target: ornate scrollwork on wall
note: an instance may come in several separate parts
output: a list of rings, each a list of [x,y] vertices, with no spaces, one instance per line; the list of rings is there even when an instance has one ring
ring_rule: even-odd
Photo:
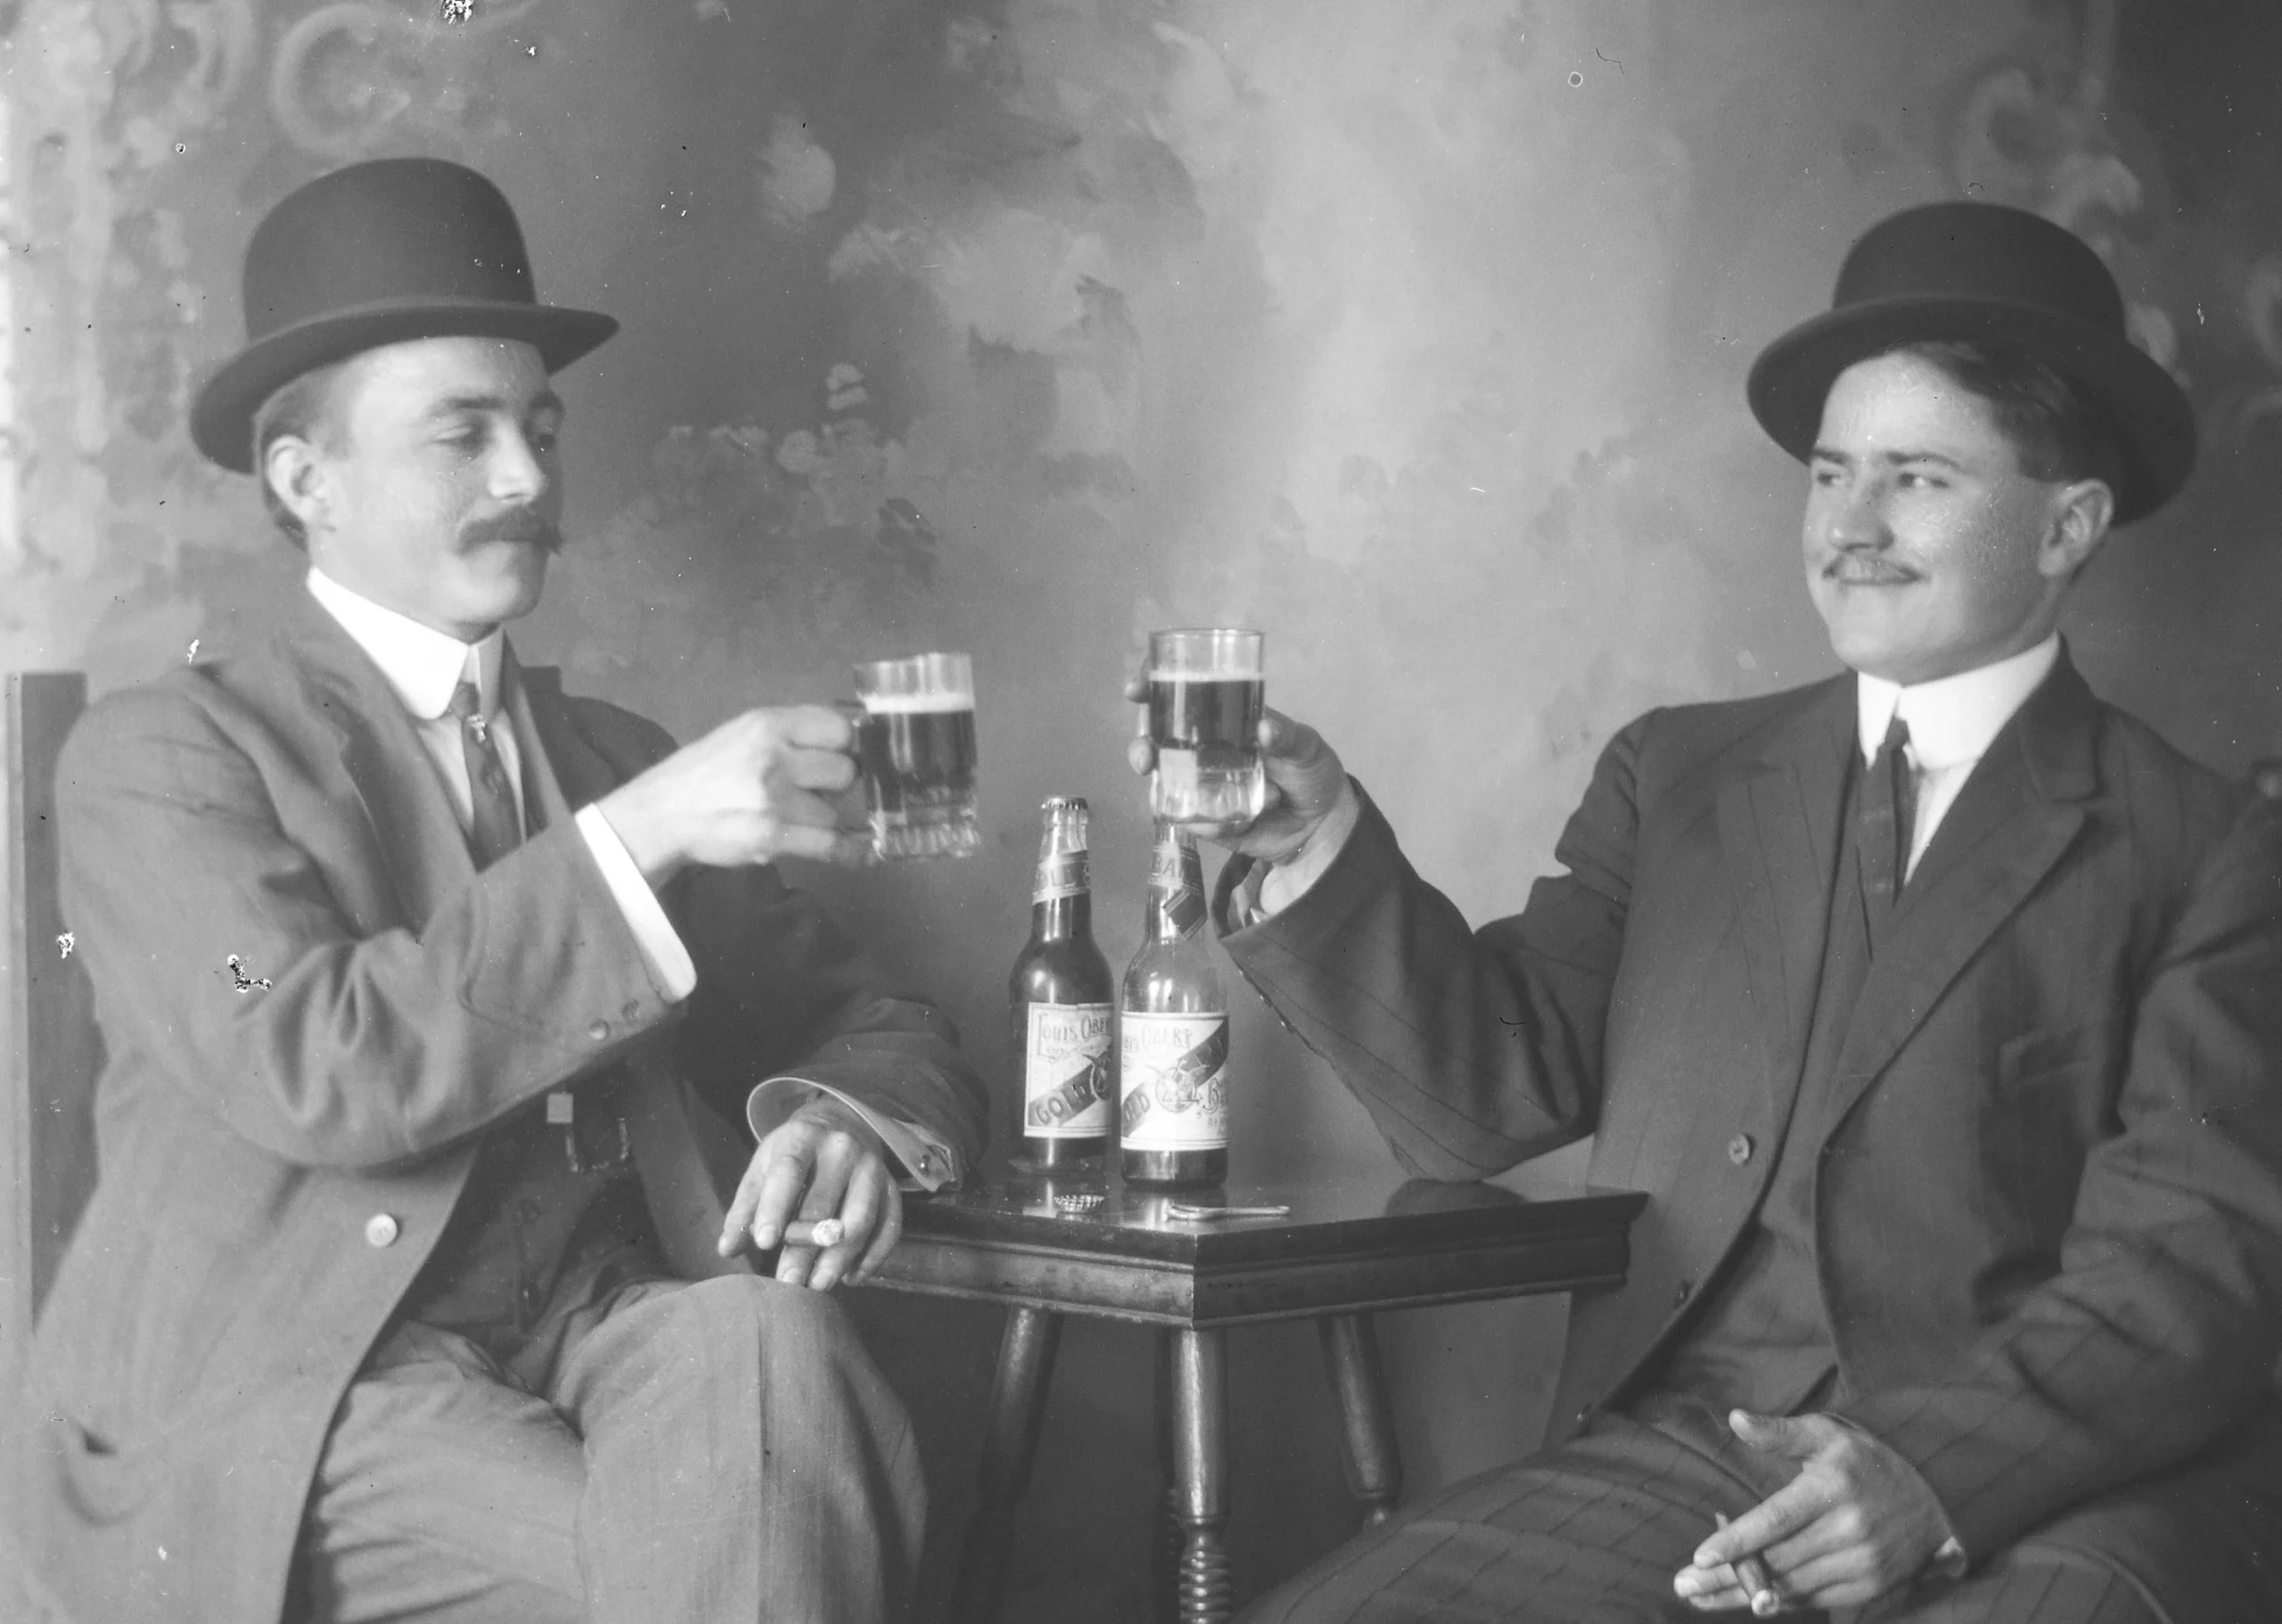
[[[2137,213],[2146,201],[2142,180],[2114,149],[2106,127],[2121,0],[2087,0],[2073,72],[2013,62],[1994,68],[1967,90],[1953,127],[1952,163],[1956,182],[1966,193],[2037,209],[2107,252],[2097,210],[2120,217]]]
[[[439,10],[429,0],[415,0],[412,11],[362,0],[338,0],[310,12],[283,34],[270,68],[269,97],[274,118],[294,144],[318,159],[343,162],[405,143],[457,144],[465,138],[476,97],[470,83],[476,46],[516,29],[546,0],[477,0],[464,8]]]
[[[259,53],[259,31],[252,0],[176,0],[162,6],[149,3],[120,7],[103,21],[130,29],[114,71],[121,86],[119,134],[125,152],[144,168],[157,168],[181,152],[178,143],[214,124],[239,94]],[[190,42],[186,62],[168,77],[162,69],[160,45],[170,33]]]

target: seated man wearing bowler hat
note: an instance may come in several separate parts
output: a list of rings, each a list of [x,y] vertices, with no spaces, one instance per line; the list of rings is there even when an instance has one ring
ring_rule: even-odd
[[[899,1234],[899,1178],[940,1185],[980,1152],[981,1092],[938,1013],[895,988],[770,865],[779,855],[856,863],[866,847],[831,799],[851,782],[847,723],[831,709],[752,709],[679,750],[658,727],[521,665],[500,628],[536,606],[560,532],[562,403],[549,377],[612,335],[610,317],[538,303],[515,217],[488,180],[456,164],[398,159],[342,168],[286,197],[254,233],[244,271],[248,343],[199,393],[191,429],[209,457],[258,478],[275,521],[308,555],[308,590],[266,641],[99,702],[70,738],[59,774],[65,909],[90,975],[108,1058],[99,1093],[101,1177],[40,1321],[4,1453],[9,1513],[43,1602],[83,1624],[166,1620],[866,1620],[902,1615],[925,1501],[907,1419],[827,1291],[874,1267]],[[791,1243],[792,1220],[842,1223],[837,1243]]]
[[[1843,263],[1835,307],[1770,344],[1748,382],[1758,420],[1810,472],[1803,525],[1805,583],[1846,674],[1785,693],[1654,711],[1616,734],[1523,913],[1475,930],[1407,864],[1386,822],[1312,729],[1274,716],[1262,727],[1276,793],[1224,874],[1217,904],[1232,959],[1364,1102],[1402,1161],[1432,1177],[1473,1178],[1591,1132],[1593,1181],[1648,1193],[1623,1287],[1578,1298],[1546,1451],[1449,1489],[1275,1591],[1256,1620],[1629,1620],[1747,1608],[1892,1620],[2236,1624],[2282,1617],[2282,1429],[2272,1376],[2282,1333],[2282,837],[2270,808],[2093,696],[2054,629],[2070,586],[2117,525],[2151,513],[2186,479],[2195,442],[2189,406],[2169,376],[2125,340],[2121,297],[2098,258],[2065,231],[2023,211],[1957,202],[1905,211],[1867,232]]]

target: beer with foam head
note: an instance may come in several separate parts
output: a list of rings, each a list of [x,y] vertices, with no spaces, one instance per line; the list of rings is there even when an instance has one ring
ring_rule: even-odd
[[[976,746],[973,691],[969,657],[963,653],[932,653],[858,665],[855,674],[860,712],[856,720],[858,765],[865,788],[875,854],[885,859],[971,855],[981,849],[975,800]]]
[[[1156,757],[1152,783],[1153,816],[1209,835],[1238,832],[1259,816],[1265,804],[1266,780],[1257,737],[1264,704],[1263,634],[1228,627],[1159,631],[1152,634],[1146,677],[1149,736]]]

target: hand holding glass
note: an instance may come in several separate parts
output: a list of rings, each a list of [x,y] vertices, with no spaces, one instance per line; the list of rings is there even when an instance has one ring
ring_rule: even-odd
[[[905,658],[858,663],[854,672],[858,709],[855,717],[856,752],[876,856],[885,860],[972,856],[981,847],[975,802],[976,735],[971,660],[965,652],[931,652]]]
[[[1260,816],[1266,802],[1266,780],[1257,738],[1264,704],[1263,633],[1236,628],[1192,628],[1153,632],[1146,673],[1149,735],[1156,760],[1151,785],[1152,816],[1209,836],[1239,832]]]

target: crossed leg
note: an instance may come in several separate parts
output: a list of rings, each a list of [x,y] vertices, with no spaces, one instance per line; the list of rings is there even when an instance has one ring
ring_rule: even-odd
[[[1715,1525],[1715,1513],[1736,1517],[1788,1479],[1788,1468],[1734,1444],[1708,1405],[1693,1415],[1682,1402],[1648,1420],[1608,1415],[1564,1446],[1462,1482],[1359,1538],[1259,1601],[1242,1624],[1662,1624],[1710,1618],[1674,1595],[1671,1578]],[[2134,1583],[2112,1567],[2071,1547],[2032,1539],[2012,1548],[1963,1583],[1899,1592],[1852,1617],[1870,1624],[2163,1624]],[[1820,1620],[1822,1613],[1790,1612],[1785,1617]]]
[[[636,1280],[570,1316],[533,1351],[506,1366],[463,1336],[411,1323],[386,1340],[345,1398],[319,1466],[305,1538],[311,1617],[334,1624],[518,1620],[871,1620],[895,1616],[917,1560],[925,1501],[906,1412],[865,1353],[838,1304],[822,1294],[740,1275],[702,1282]]]

